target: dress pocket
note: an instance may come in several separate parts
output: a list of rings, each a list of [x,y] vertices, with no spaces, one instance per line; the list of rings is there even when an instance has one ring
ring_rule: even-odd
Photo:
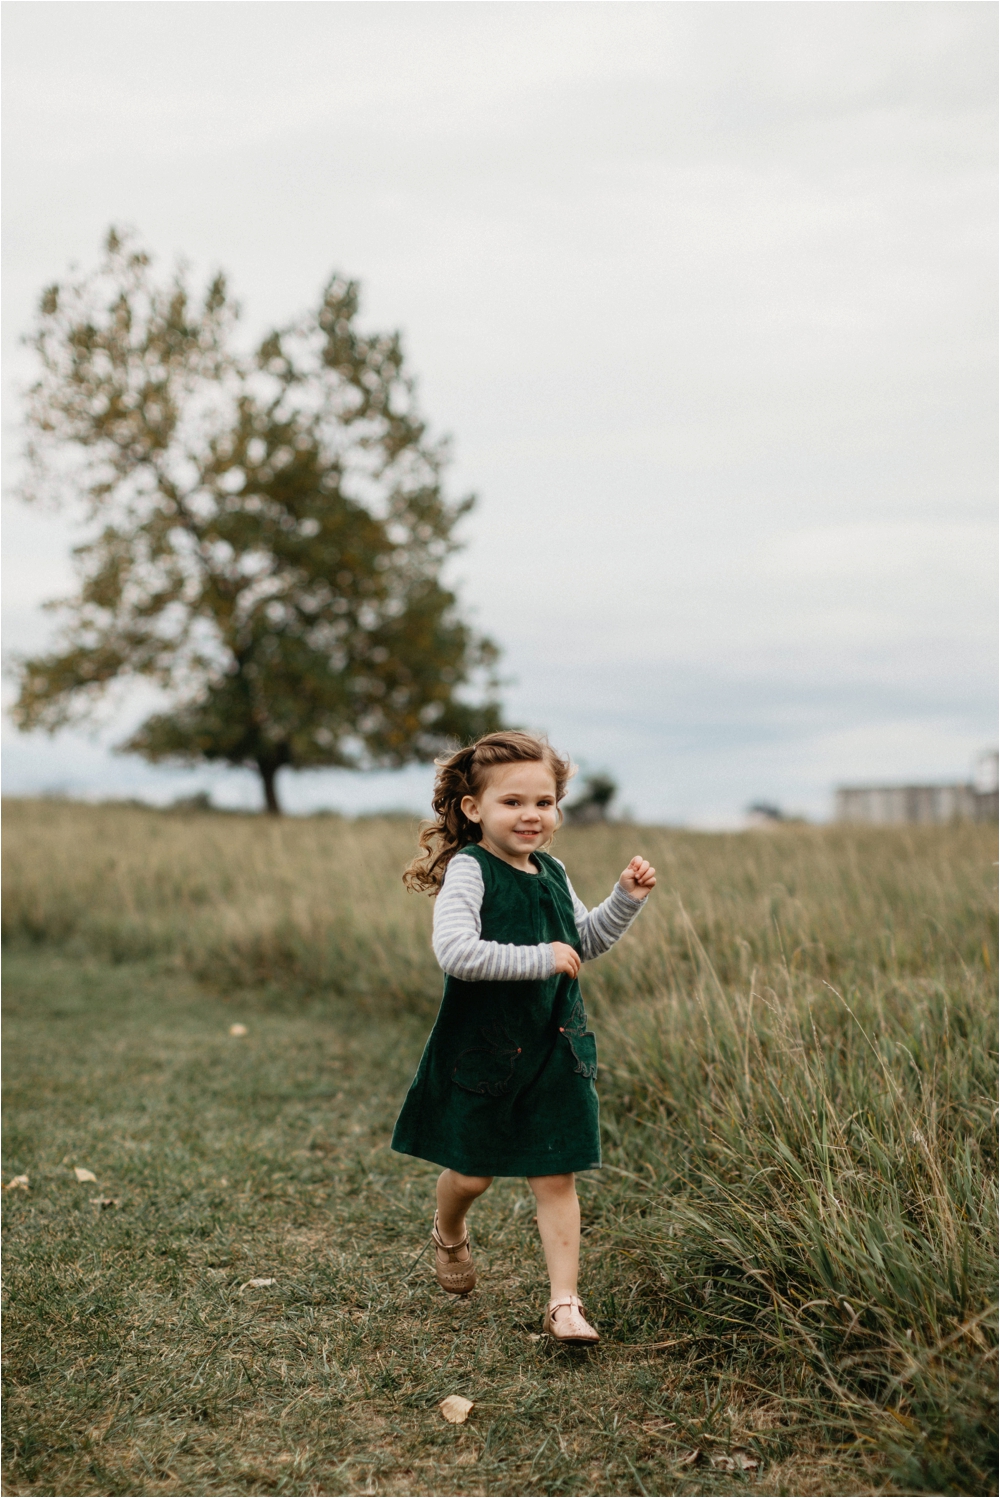
[[[593,1032],[587,1030],[587,1019],[582,1000],[578,998],[574,1005],[566,1025],[560,1027],[560,1034],[569,1046],[575,1063],[574,1072],[592,1080],[597,1078],[598,1071],[596,1038]]]
[[[451,1080],[461,1089],[480,1095],[498,1097],[506,1093],[511,1086],[522,1051],[503,1024],[496,1022],[479,1030],[481,1044],[467,1048],[460,1053],[452,1069]]]

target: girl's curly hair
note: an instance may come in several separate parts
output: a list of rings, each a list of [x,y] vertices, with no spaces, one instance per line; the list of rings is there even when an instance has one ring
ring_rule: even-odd
[[[403,881],[408,890],[435,895],[439,891],[449,862],[460,849],[482,839],[481,825],[469,821],[460,807],[464,796],[478,797],[495,767],[518,762],[545,762],[555,779],[557,803],[565,795],[567,784],[576,770],[569,759],[559,754],[545,739],[519,731],[501,731],[487,735],[470,745],[436,761],[438,769],[432,799],[435,820],[423,824],[420,836],[420,849],[403,874]]]

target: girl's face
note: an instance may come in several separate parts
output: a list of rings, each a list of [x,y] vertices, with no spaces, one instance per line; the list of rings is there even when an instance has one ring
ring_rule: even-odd
[[[530,855],[550,838],[559,822],[555,778],[543,761],[526,761],[501,766],[491,771],[487,783],[478,795],[464,797],[460,807],[469,820],[481,826],[483,847],[502,859],[522,869],[531,868]]]

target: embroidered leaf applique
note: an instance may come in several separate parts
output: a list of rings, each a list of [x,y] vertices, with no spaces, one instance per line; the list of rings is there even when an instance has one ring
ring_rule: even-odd
[[[560,1027],[560,1032],[566,1040],[576,1061],[575,1072],[589,1079],[595,1079],[598,1072],[596,1057],[596,1043],[587,1028],[587,1018],[582,998],[577,997],[567,1023]],[[584,1059],[578,1051],[593,1049],[596,1058],[591,1061]],[[587,1038],[591,1044],[585,1048],[582,1043]]]
[[[485,1043],[481,1046],[466,1048],[459,1056],[452,1071],[452,1080],[464,1090],[483,1095],[499,1097],[509,1089],[521,1050],[501,1022],[495,1022],[479,1031]]]

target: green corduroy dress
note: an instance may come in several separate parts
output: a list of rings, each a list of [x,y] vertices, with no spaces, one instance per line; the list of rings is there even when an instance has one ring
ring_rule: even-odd
[[[392,1149],[471,1175],[510,1176],[554,1175],[595,1168],[601,1165],[596,1040],[590,1032],[578,981],[560,973],[542,981],[467,982],[447,975],[440,1010],[393,1132]],[[484,885],[481,925],[482,940],[523,945],[560,941],[580,950],[573,905],[564,870],[552,856],[534,853],[537,874],[525,874],[473,844],[455,856],[471,856],[480,864]]]

